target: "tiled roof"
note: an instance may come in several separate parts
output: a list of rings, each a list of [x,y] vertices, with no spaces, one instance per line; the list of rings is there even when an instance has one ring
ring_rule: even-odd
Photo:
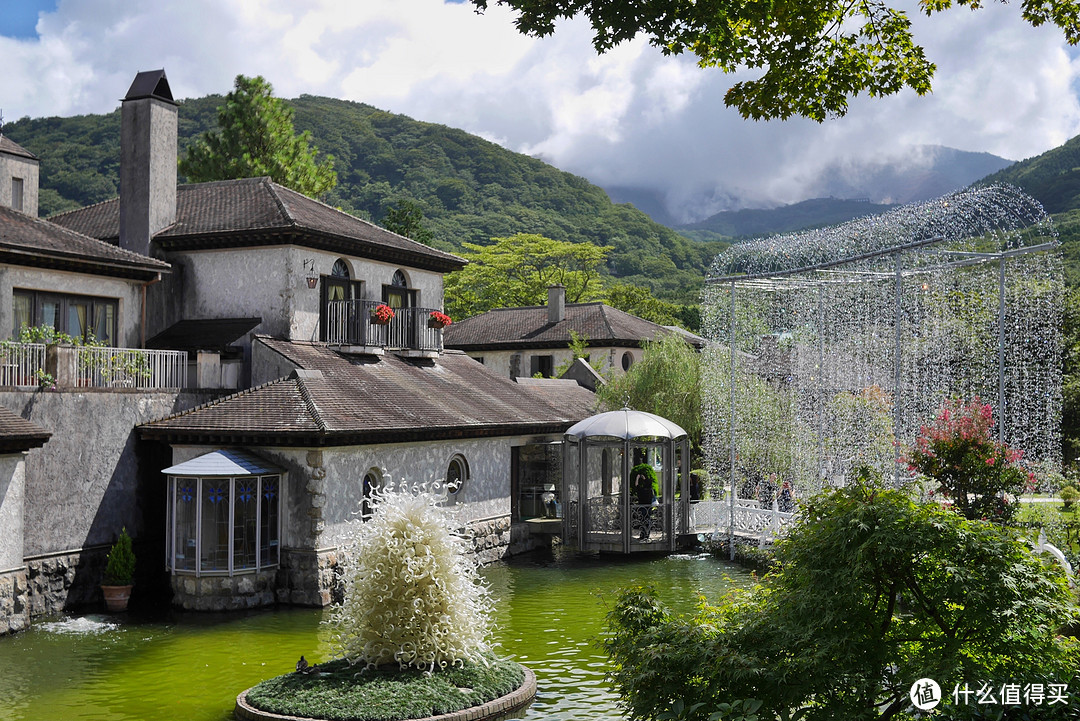
[[[548,321],[548,306],[534,306],[498,309],[454,323],[443,330],[444,347],[471,351],[552,348],[566,348],[571,340],[570,331],[586,336],[590,346],[638,347],[642,340],[655,340],[665,327],[637,317],[601,303],[566,304],[564,320],[554,323]]]
[[[169,272],[170,266],[162,261],[128,251],[49,222],[5,207],[0,207],[0,262],[18,265],[54,268],[103,275],[147,279],[160,272]]]
[[[262,318],[222,318],[220,319],[188,319],[180,321],[149,339],[146,344],[147,348],[156,349],[185,350],[191,352],[201,350],[213,350],[224,351],[233,343],[261,323]]]
[[[23,157],[34,160],[38,160],[38,158],[24,148],[20,146],[6,136],[0,135],[0,152]]]
[[[382,357],[345,356],[318,344],[282,341],[259,336],[258,340],[304,370],[300,373],[140,427],[142,436],[167,441],[251,445],[323,446],[559,432],[593,413],[596,396],[581,387],[564,387],[556,396],[528,389],[492,372],[462,353],[448,352],[435,359],[404,359],[390,353]]]
[[[462,268],[467,262],[460,257],[426,246],[286,188],[264,177],[178,185],[176,222],[155,235],[155,239],[165,250],[186,250],[208,248],[242,247],[289,243],[446,272]],[[112,200],[53,216],[52,221],[95,238],[113,241],[119,236],[119,199]]]
[[[25,419],[4,407],[0,407],[0,453],[11,453],[24,451],[42,446],[51,437],[51,433],[35,423]]]

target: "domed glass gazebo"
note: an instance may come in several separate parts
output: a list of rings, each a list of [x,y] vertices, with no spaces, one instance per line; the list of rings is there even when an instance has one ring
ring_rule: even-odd
[[[587,418],[568,429],[564,438],[564,540],[581,550],[626,553],[675,550],[678,533],[688,525],[688,473],[684,472],[689,463],[688,435],[680,426],[654,414],[624,408]]]

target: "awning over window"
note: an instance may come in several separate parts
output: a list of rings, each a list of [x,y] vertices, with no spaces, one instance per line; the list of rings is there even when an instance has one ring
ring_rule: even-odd
[[[222,477],[279,474],[284,470],[247,451],[231,449],[223,449],[214,451],[162,470],[164,474],[176,476]]]

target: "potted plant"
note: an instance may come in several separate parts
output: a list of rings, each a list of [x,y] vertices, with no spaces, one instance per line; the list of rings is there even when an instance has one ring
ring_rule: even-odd
[[[109,552],[102,585],[102,589],[108,611],[113,612],[126,611],[132,587],[136,560],[132,548],[132,541],[124,527]]]
[[[452,323],[451,317],[444,313],[438,310],[430,312],[427,324],[429,328],[438,329],[444,328]]]
[[[370,323],[377,325],[388,325],[395,316],[394,310],[389,306],[385,304],[380,304],[371,312]]]

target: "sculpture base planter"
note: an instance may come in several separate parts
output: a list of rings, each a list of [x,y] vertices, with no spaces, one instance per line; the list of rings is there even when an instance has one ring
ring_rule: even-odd
[[[439,675],[447,671],[434,671],[434,677],[416,669],[401,671],[356,673],[356,667],[348,667],[344,661],[313,666],[265,682],[238,694],[233,717],[247,721],[277,721],[320,718],[314,709],[327,707],[317,699],[322,695],[319,689],[322,685],[328,697],[334,698],[335,718],[383,717],[369,709],[351,704],[378,704],[378,695],[410,696],[408,684],[437,684]],[[474,698],[472,704],[451,702],[445,697],[455,692],[453,684],[437,693],[429,685],[429,691],[444,699],[445,705],[433,717],[430,699],[425,705],[426,711],[417,710],[406,718],[429,721],[493,721],[517,716],[532,703],[536,694],[536,676],[530,669],[508,661],[499,664],[511,664],[520,669],[520,683],[517,688],[495,698]],[[356,693],[343,692],[342,673],[348,679],[359,678]],[[363,681],[370,681],[372,676],[383,676],[382,682],[370,688],[382,687],[381,691],[363,690]],[[268,699],[264,688],[268,683],[275,688]],[[403,678],[386,683],[388,673],[390,679],[398,672]],[[473,694],[473,688],[459,688],[456,692]]]
[[[113,586],[102,585],[101,588],[105,599],[106,607],[109,612],[122,612],[127,610],[131,592],[133,585]]]

